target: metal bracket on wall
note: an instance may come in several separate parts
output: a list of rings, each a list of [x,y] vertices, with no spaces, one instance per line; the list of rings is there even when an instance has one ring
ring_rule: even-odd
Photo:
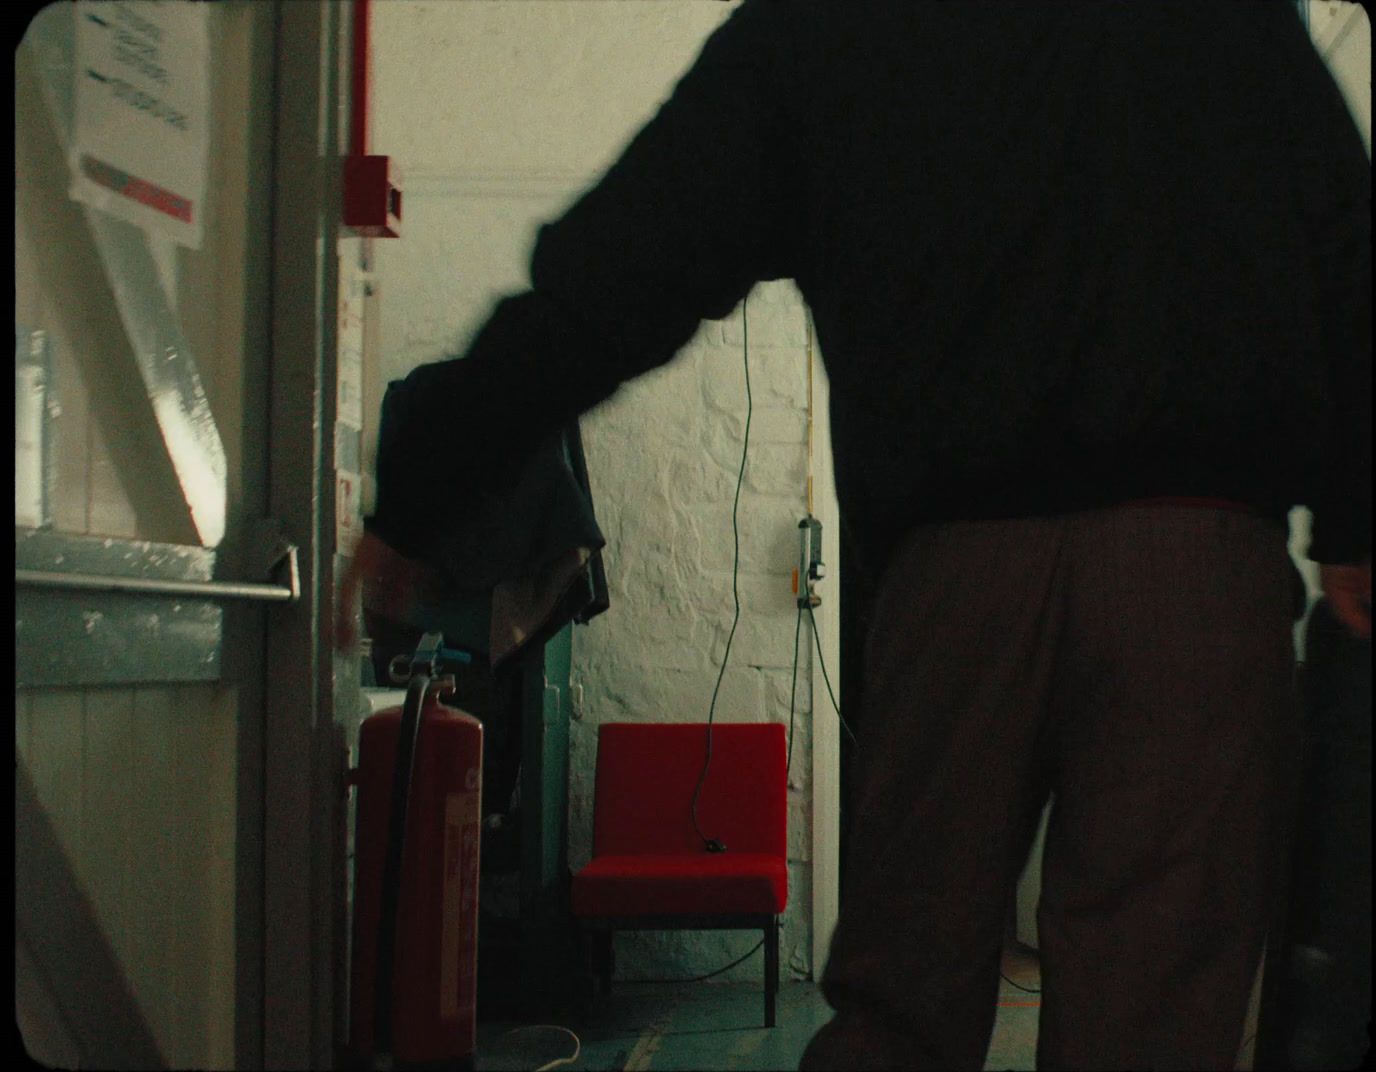
[[[301,592],[298,546],[287,538],[280,520],[276,518],[265,518],[252,523],[250,530],[252,564],[255,575],[276,578],[285,583],[291,594],[290,601],[295,602],[299,600]]]

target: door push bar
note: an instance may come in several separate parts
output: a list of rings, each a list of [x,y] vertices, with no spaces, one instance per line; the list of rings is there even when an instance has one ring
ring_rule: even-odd
[[[15,569],[15,586],[56,589],[112,592],[156,596],[180,596],[218,600],[242,600],[276,602],[297,602],[300,597],[300,579],[297,546],[288,544],[282,548],[282,557],[287,563],[288,581],[286,585],[240,582],[210,581],[182,581],[89,574]]]

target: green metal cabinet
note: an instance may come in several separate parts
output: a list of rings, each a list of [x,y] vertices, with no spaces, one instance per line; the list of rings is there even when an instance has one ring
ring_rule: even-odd
[[[521,919],[520,974],[526,988],[525,998],[538,1005],[562,1002],[577,984],[577,966],[568,896],[567,836],[569,752],[569,694],[573,628],[570,624],[549,640],[540,657],[532,657],[525,671],[522,696],[521,845],[520,912]]]

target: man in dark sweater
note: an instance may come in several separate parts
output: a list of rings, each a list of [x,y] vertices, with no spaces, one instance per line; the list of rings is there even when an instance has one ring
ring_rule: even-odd
[[[711,38],[673,94],[598,184],[538,237],[529,291],[501,301],[463,359],[416,368],[400,390],[407,431],[378,461],[378,509],[344,586],[338,641],[351,640],[353,594],[361,582],[403,599],[444,534],[518,470],[512,442],[533,441],[674,356],[705,318],[725,317],[759,280],[794,278],[814,314],[831,385],[831,421],[841,519],[879,593],[866,658],[856,807],[845,902],[821,984],[837,1015],[809,1045],[805,1068],[979,1068],[992,1030],[1005,907],[1048,792],[1055,790],[1039,919],[1043,971],[1041,1067],[1232,1068],[1273,902],[1294,787],[1298,734],[1291,627],[1304,591],[1287,551],[1286,514],[1297,503],[1314,513],[1310,551],[1333,609],[1356,634],[1369,636],[1371,517],[1370,165],[1350,114],[1289,4],[863,2],[746,0]],[[437,498],[418,459],[460,456],[468,463]]]

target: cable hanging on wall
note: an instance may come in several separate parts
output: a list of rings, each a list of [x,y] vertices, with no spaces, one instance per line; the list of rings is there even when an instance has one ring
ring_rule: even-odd
[[[716,706],[741,614],[739,587],[740,548],[739,510],[744,474],[748,458],[750,432],[753,415],[753,397],[749,365],[748,296],[742,301],[743,359],[746,399],[746,416],[741,455],[732,509],[733,555],[732,578],[733,618],[709,707],[704,761],[693,793],[691,813],[694,829],[707,852],[725,852],[727,847],[719,840],[705,834],[697,818],[698,804],[712,756],[712,732]],[[843,717],[829,678],[813,609],[815,597],[810,587],[821,575],[820,549],[813,549],[811,564],[801,561],[795,587],[798,596],[790,693],[790,705],[786,771],[790,774],[796,715],[796,686],[803,610],[807,611],[818,660],[832,705],[843,728],[853,744],[857,743],[854,733]],[[807,516],[800,527],[819,537],[820,525],[813,516],[814,453],[813,329],[810,314],[807,318],[806,489]]]
[[[820,548],[812,548],[802,556],[812,562],[800,560],[799,573],[797,584],[798,622],[800,627],[802,611],[806,610],[818,660],[830,699],[841,725],[853,744],[857,744],[855,735],[843,717],[827,672],[814,611],[820,600],[813,596],[810,585],[821,577]],[[820,525],[813,516],[814,458],[814,388],[813,325],[810,313],[806,318],[807,334],[807,462],[806,493],[807,515],[800,527],[815,525],[814,538],[820,540]],[[797,660],[797,639],[795,634],[794,676],[796,680]],[[792,708],[790,714],[790,755],[792,732]]]
[[[734,607],[733,619],[709,708],[705,758],[694,792],[691,809],[694,828],[708,852],[724,852],[727,848],[719,839],[706,837],[699,824],[697,814],[698,801],[711,760],[712,740],[712,729],[715,707],[729,659],[732,644],[740,619],[739,573],[740,557],[739,508],[744,473],[748,456],[750,430],[753,413],[753,400],[750,377],[748,345],[748,296],[742,301],[743,359],[747,408],[741,458],[732,510],[733,547],[732,587]]]

